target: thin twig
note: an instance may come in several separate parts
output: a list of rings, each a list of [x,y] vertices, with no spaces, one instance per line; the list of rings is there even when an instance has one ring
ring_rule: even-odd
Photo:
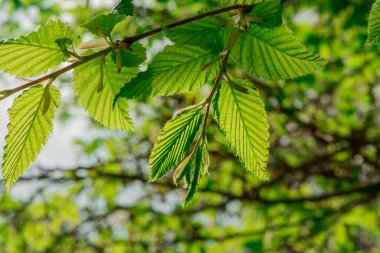
[[[128,37],[123,39],[123,41],[129,44],[131,44],[137,41],[155,34],[159,33],[163,31],[163,29],[169,29],[177,27],[191,22],[205,18],[211,16],[219,14],[233,10],[240,9],[247,7],[248,6],[238,5],[235,5],[231,6],[222,8],[212,11],[201,14],[188,18],[169,24],[165,26],[154,29],[134,36]]]

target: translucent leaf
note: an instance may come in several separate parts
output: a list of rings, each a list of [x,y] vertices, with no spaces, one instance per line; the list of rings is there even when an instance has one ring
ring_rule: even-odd
[[[149,163],[150,173],[150,180],[154,181],[169,172],[182,162],[188,152],[198,130],[204,118],[204,112],[203,107],[190,108],[192,109],[185,110],[180,113],[175,115],[172,119],[167,122],[164,128],[161,132],[151,154]]]
[[[271,80],[290,79],[309,74],[318,70],[324,66],[326,61],[319,56],[309,53],[305,47],[295,38],[290,30],[284,25],[279,27],[267,29],[268,28],[262,28],[257,25],[253,24],[247,32],[242,33],[240,37],[232,51],[231,57],[240,65],[241,69],[253,75]]]
[[[173,182],[176,184],[180,182],[184,177],[187,172],[187,170],[191,169],[191,166],[193,157],[193,153],[192,153],[184,159],[176,168],[173,174]]]
[[[247,80],[235,80],[234,83],[224,81],[221,86],[216,97],[213,102],[215,112],[214,116],[217,121],[220,128],[223,132],[230,144],[235,155],[238,156],[243,166],[249,171],[261,179],[270,179],[266,170],[268,158],[268,153],[269,127],[264,105],[257,90],[251,87],[252,86]]]
[[[165,48],[165,50],[157,55],[149,66],[146,72],[141,73],[129,83],[124,86],[118,96],[129,98],[152,96],[156,95],[167,96],[181,93],[192,90],[197,90],[209,81],[213,80],[216,76],[220,65],[219,62],[207,68],[202,68],[214,60],[217,56],[212,52],[193,46],[171,46]]]
[[[113,101],[115,96],[123,85],[134,77],[138,72],[138,68],[122,68],[121,72],[117,73],[116,67],[109,55],[105,59],[97,58],[82,65],[76,68],[73,75],[74,90],[82,105],[91,116],[93,119],[106,127],[113,129],[130,130],[134,130],[133,123],[128,112],[128,103],[126,99],[119,99],[113,108]],[[102,64],[103,66],[103,70],[101,70]]]
[[[102,37],[106,36],[109,37],[116,24],[117,24],[125,19],[126,18],[122,15],[114,14],[101,14],[97,16],[88,21],[87,23],[82,26],[86,28],[90,31],[90,32],[94,34]]]
[[[11,39],[0,42],[0,69],[7,73],[15,75],[19,77],[29,77],[39,75],[67,60],[70,56],[66,51],[73,39],[73,34],[69,26],[58,21],[49,21],[45,26],[41,26],[36,32],[33,32],[26,36],[22,36],[16,39]]]
[[[371,11],[369,21],[368,35],[367,44],[370,45],[380,45],[380,0],[377,0],[373,5]]]
[[[56,88],[52,87],[45,89],[40,85],[31,88],[23,93],[15,99],[13,105],[8,111],[10,118],[10,122],[8,126],[8,133],[6,140],[5,152],[3,158],[2,168],[5,186],[9,190],[12,185],[24,172],[37,157],[43,146],[47,141],[48,137],[52,131],[53,127],[52,121],[55,115],[56,110],[60,102],[60,95]],[[51,101],[45,102],[48,98]]]
[[[261,2],[263,2],[263,0],[219,0],[217,1],[221,4],[230,5],[238,4],[245,5],[250,5],[257,4]]]
[[[145,61],[146,59],[146,49],[139,43],[133,43],[131,47],[131,51],[127,51],[121,48],[121,65],[127,67],[135,67],[139,65]],[[116,52],[112,52],[112,59],[116,64]]]
[[[114,8],[113,7],[113,12],[117,14],[129,16],[132,16],[134,11],[133,12],[134,7],[132,1],[133,0],[119,0],[116,4]]]
[[[253,10],[246,16],[253,16],[253,17],[261,19],[255,22],[253,22],[262,27],[268,27],[268,28],[280,26],[283,22],[281,14],[281,0],[268,0],[266,1],[261,3],[254,7]]]
[[[95,49],[105,47],[109,47],[109,46],[108,42],[103,39],[93,39],[88,41],[87,41],[83,43],[79,46],[79,49]]]
[[[183,25],[170,29],[164,29],[165,34],[170,40],[179,45],[192,45],[201,47],[207,49],[215,49],[220,51],[224,49],[219,46],[221,41],[220,36],[221,32],[227,29],[224,21],[225,17],[220,15],[216,16],[202,19]]]
[[[191,181],[188,192],[187,193],[183,203],[184,206],[190,203],[194,196],[198,186],[202,173],[203,167],[202,169],[203,151],[203,144],[200,144],[197,149],[194,160],[194,167],[192,172]]]

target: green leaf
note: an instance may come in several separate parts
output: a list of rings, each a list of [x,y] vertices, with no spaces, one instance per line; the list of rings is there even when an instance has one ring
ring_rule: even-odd
[[[282,25],[283,22],[281,14],[281,0],[268,0],[266,1],[261,3],[254,7],[252,11],[246,16],[250,16],[255,18],[256,19],[258,18],[259,20],[252,22],[262,27],[266,27],[270,28],[275,27]]]
[[[74,90],[82,105],[91,116],[93,119],[106,127],[113,129],[121,129],[127,131],[134,130],[133,122],[132,121],[127,110],[128,108],[128,103],[126,99],[119,99],[113,108],[113,101],[115,96],[124,84],[133,78],[138,72],[138,68],[122,68],[121,72],[117,74],[116,66],[109,55],[106,59],[98,58],[90,61],[78,67],[74,71],[73,78]]]
[[[229,142],[235,155],[238,156],[243,166],[250,172],[261,179],[267,180],[269,177],[266,169],[268,158],[268,153],[269,127],[264,104],[260,97],[259,93],[256,89],[252,88],[248,81],[242,79],[232,82],[224,81],[218,91],[213,103],[215,111],[214,115],[220,128]]]
[[[181,111],[180,113],[175,115],[172,119],[167,122],[164,128],[161,132],[151,154],[149,163],[150,173],[150,181],[154,181],[167,173],[178,165],[184,159],[190,148],[190,146],[194,139],[204,118],[204,111],[203,107],[193,107]]]
[[[319,56],[311,54],[307,50],[293,35],[289,28],[284,25],[274,28],[269,29],[259,27],[253,23],[247,32],[242,33],[240,37],[232,51],[231,56],[240,66],[242,70],[256,76],[272,80],[286,79],[290,79],[309,74],[318,70],[326,64],[325,60]]]
[[[146,49],[139,43],[133,43],[131,47],[132,51],[127,51],[121,48],[121,60],[122,66],[127,67],[135,67],[139,65],[145,61],[146,59]],[[116,52],[112,52],[112,59],[116,64]]]
[[[11,39],[0,42],[0,69],[7,73],[15,75],[19,77],[30,77],[39,75],[67,60],[70,56],[67,51],[68,46],[69,46],[74,38],[71,30],[69,26],[58,21],[50,21],[44,26],[39,27],[37,31],[33,32],[26,36],[22,36],[16,39]]]
[[[370,45],[380,45],[380,0],[377,0],[373,5],[371,11],[369,20],[368,35],[367,44]]]
[[[119,0],[115,5],[115,6],[113,9],[113,13],[122,15],[131,16],[133,15],[134,10],[134,6],[132,2],[132,0]]]
[[[186,180],[188,183],[189,189],[183,203],[184,206],[191,202],[195,194],[199,184],[200,180],[204,175],[206,173],[208,173],[209,161],[209,156],[207,148],[207,140],[205,136],[203,136],[201,141],[195,152],[195,154],[185,169],[183,176],[187,176]]]
[[[5,185],[9,192],[12,185],[24,172],[37,157],[43,146],[47,141],[48,137],[52,131],[53,127],[52,121],[55,115],[56,110],[60,102],[60,95],[56,88],[52,86],[44,89],[41,85],[37,85],[24,92],[20,96],[15,99],[12,107],[8,111],[10,118],[10,122],[8,126],[8,133],[6,140],[5,152],[3,158],[2,168]],[[46,102],[47,98],[51,101]]]
[[[117,24],[124,20],[126,18],[122,15],[114,14],[101,14],[97,16],[88,21],[87,23],[82,26],[86,28],[90,31],[90,32],[101,37],[110,37],[112,31],[116,25]]]
[[[263,2],[263,0],[219,0],[217,1],[221,4],[228,5],[240,4],[241,5],[250,5],[257,4],[261,2]]]
[[[196,151],[194,159],[194,167],[192,172],[191,181],[190,186],[189,184],[189,189],[184,200],[183,205],[184,206],[190,203],[194,196],[198,187],[198,185],[202,176],[202,172],[204,169],[204,144],[202,143],[201,142]]]
[[[215,50],[219,52],[224,49],[220,47],[221,37],[221,33],[227,29],[224,22],[227,22],[223,16],[219,15],[211,17],[202,19],[192,22],[170,29],[164,29],[165,34],[170,40],[179,45],[189,45],[198,46],[202,48]]]
[[[182,181],[189,169],[190,171],[193,157],[194,156],[192,152],[191,154],[184,159],[176,168],[173,174],[173,182],[177,185],[178,183]]]
[[[153,96],[155,95],[168,96],[181,93],[192,90],[197,90],[207,83],[215,78],[218,72],[220,64],[219,62],[205,69],[203,67],[212,62],[217,56],[212,52],[193,46],[171,46],[165,48],[165,50],[157,55],[146,71],[141,73],[129,83],[124,86],[116,98],[121,97],[129,98]]]

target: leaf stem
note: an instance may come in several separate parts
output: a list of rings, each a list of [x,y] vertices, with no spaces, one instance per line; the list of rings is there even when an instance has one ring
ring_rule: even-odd
[[[222,63],[221,68],[216,78],[212,89],[208,97],[206,98],[205,103],[207,104],[205,112],[205,117],[203,122],[202,127],[201,133],[192,151],[191,155],[193,155],[198,147],[201,141],[205,136],[208,118],[209,116],[211,105],[211,101],[215,94],[221,82],[221,80],[223,76],[226,71],[228,61],[230,53],[231,52],[228,48],[225,52]]]

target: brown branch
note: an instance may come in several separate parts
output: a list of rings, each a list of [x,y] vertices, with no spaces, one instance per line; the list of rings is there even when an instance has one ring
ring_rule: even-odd
[[[246,8],[248,6],[238,5],[234,5],[232,6],[226,7],[194,16],[189,18],[184,19],[180,21],[169,24],[165,26],[154,29],[134,36],[128,37],[123,39],[123,41],[129,44],[131,44],[137,41],[155,34],[162,32],[164,28],[169,29],[174,28],[191,22],[205,18],[211,16],[219,14],[233,10]]]
[[[91,60],[103,55],[107,54],[113,50],[111,47],[109,47],[105,49],[90,55],[84,56],[82,57],[80,61],[77,61],[67,66],[57,70],[49,74],[43,76],[39,78],[26,83],[13,89],[6,90],[1,92],[7,94],[7,96],[0,98],[0,100],[14,93],[30,87],[36,84],[38,84],[51,79],[54,79],[66,72],[75,68],[86,62],[91,61]]]
[[[30,87],[34,85],[50,79],[54,79],[59,76],[91,60],[101,56],[105,55],[114,50],[112,47],[110,47],[93,54],[81,57],[81,60],[73,63],[63,68],[57,70],[49,74],[43,76],[39,78],[26,83],[13,89],[5,90],[0,92],[0,100],[5,98],[14,93]],[[184,19],[174,23],[169,24],[163,27],[158,28],[136,35],[128,37],[123,39],[123,42],[130,44],[163,31],[164,28],[170,29],[176,27],[198,20],[202,19],[206,17],[215,15],[233,10],[240,9],[244,10],[248,8],[252,8],[252,6],[234,5],[232,6],[226,7],[215,10]]]

